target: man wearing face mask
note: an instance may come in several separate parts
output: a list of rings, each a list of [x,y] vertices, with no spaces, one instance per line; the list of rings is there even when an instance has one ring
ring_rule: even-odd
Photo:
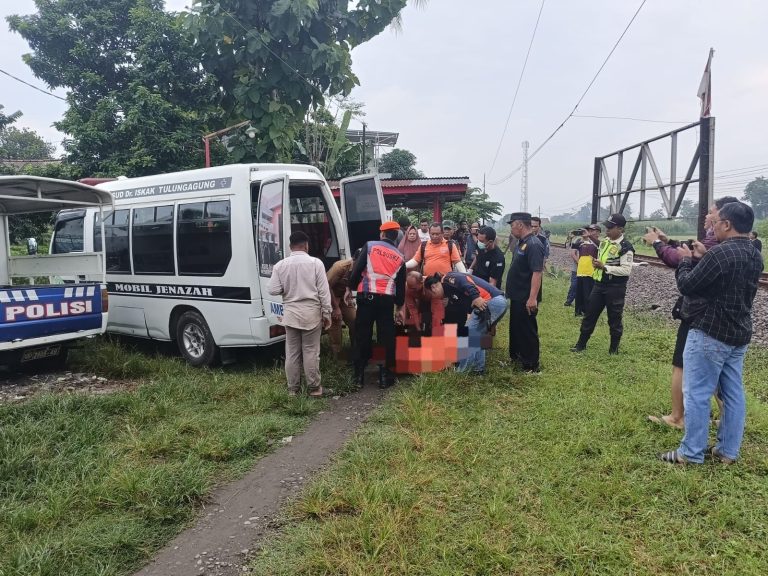
[[[476,276],[481,278],[496,287],[500,286],[505,267],[505,256],[496,244],[496,232],[493,228],[485,226],[479,230],[478,235],[477,247],[478,251],[471,267],[471,273]]]

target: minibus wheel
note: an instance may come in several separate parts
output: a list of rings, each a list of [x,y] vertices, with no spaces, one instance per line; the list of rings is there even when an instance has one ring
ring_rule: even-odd
[[[190,310],[183,313],[179,318],[176,328],[176,334],[177,344],[181,354],[187,362],[193,366],[207,366],[214,365],[218,358],[218,347],[204,318],[198,311]]]

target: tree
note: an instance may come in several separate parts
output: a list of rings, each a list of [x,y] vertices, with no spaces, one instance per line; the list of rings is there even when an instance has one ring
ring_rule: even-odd
[[[318,167],[328,179],[337,180],[357,173],[360,166],[359,147],[350,143],[346,136],[346,131],[353,117],[362,115],[362,105],[352,101],[340,100],[335,115],[325,107],[309,111],[305,121],[297,135],[293,161],[299,163],[306,163]]]
[[[235,161],[251,157],[260,161],[284,160],[291,157],[296,138],[308,110],[323,106],[327,97],[349,94],[358,81],[352,70],[351,50],[374,37],[397,18],[406,4],[406,0],[359,0],[353,3],[339,0],[264,0],[245,2],[241,0],[197,0],[194,13],[186,17],[186,25],[201,50],[204,68],[216,77],[223,93],[222,105],[229,118],[246,118],[258,132],[254,141],[239,139],[232,154]]]
[[[23,58],[36,76],[53,88],[68,88],[68,108],[63,119],[54,125],[71,137],[63,143],[70,162],[79,165],[86,175],[141,175],[200,166],[202,161],[201,135],[221,125],[221,114],[217,107],[219,92],[214,80],[201,70],[200,59],[176,17],[165,12],[161,0],[35,0],[37,14],[9,16],[8,21],[11,29],[23,37],[33,50]]]
[[[481,188],[474,187],[470,187],[464,197],[459,201],[448,203],[443,212],[443,217],[458,223],[462,220],[483,222],[492,221],[494,217],[502,214],[503,206],[500,202],[491,201],[487,193],[484,193]]]
[[[584,204],[577,210],[573,212],[553,216],[550,222],[572,222],[587,223],[591,222],[592,216],[592,204],[590,202]],[[601,206],[599,210],[598,219],[600,221],[607,219],[610,215],[609,208]],[[627,205],[624,211],[624,215],[628,217],[631,215],[631,207]]]
[[[415,168],[416,164],[416,156],[408,150],[395,148],[390,152],[382,155],[379,161],[378,168],[379,173],[391,174],[391,177],[395,179],[406,179],[423,178],[424,174]]]
[[[0,130],[4,130],[16,121],[22,114],[19,110],[9,115],[3,114],[4,106],[0,104]]]
[[[649,218],[653,220],[657,220],[666,219],[666,215],[664,210],[660,208],[651,213],[649,217]]]
[[[744,195],[741,199],[750,203],[757,219],[767,218],[768,214],[768,180],[764,177],[757,177],[746,186]]]
[[[35,132],[26,128],[20,130],[12,126],[4,129],[0,129],[0,160],[6,159],[10,160],[33,159],[52,159],[55,146],[46,142]]]
[[[679,208],[678,215],[683,218],[698,218],[698,203],[693,201],[689,199],[683,199],[681,203]]]

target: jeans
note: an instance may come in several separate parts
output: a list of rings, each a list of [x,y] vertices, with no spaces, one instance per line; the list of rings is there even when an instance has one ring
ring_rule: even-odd
[[[707,446],[710,421],[711,399],[719,385],[723,408],[717,434],[716,449],[723,456],[734,460],[738,457],[745,427],[746,405],[742,376],[744,359],[748,346],[730,346],[715,339],[693,327],[688,334],[683,355],[684,362],[683,391],[685,415],[685,434],[678,450],[688,461],[702,464]]]
[[[482,348],[482,342],[483,336],[487,335],[487,324],[481,321],[480,316],[473,313],[470,318],[466,323],[466,327],[468,331],[469,349],[467,358],[459,362],[458,370],[462,372],[472,371],[479,372],[485,370],[486,354],[485,349]],[[488,308],[490,311],[490,315],[491,324],[495,324],[507,311],[507,303],[506,299],[502,294],[487,301]]]
[[[571,271],[571,276],[569,290],[566,299],[566,303],[570,304],[574,301],[576,297],[577,281],[577,274],[575,270]]]

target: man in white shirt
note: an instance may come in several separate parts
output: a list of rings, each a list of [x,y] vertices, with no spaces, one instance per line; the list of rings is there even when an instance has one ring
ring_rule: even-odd
[[[429,230],[430,226],[430,220],[422,220],[418,231],[419,237],[422,242],[430,241],[430,234]]]
[[[291,234],[289,241],[291,254],[274,265],[268,288],[270,295],[283,295],[283,325],[286,331],[285,366],[289,395],[294,396],[300,391],[302,364],[304,370],[309,396],[319,397],[323,394],[319,365],[321,332],[331,326],[331,314],[332,310],[330,292],[324,265],[319,259],[309,256],[309,237],[302,230]]]

